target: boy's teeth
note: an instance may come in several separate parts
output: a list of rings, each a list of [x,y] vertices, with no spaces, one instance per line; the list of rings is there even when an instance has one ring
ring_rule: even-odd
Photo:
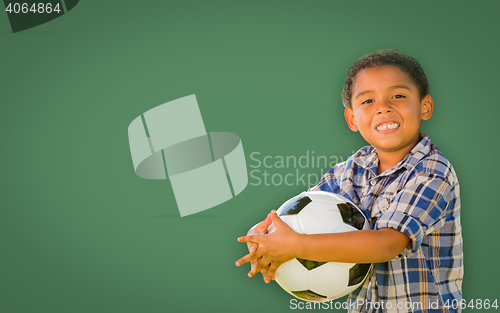
[[[385,123],[380,125],[375,129],[379,130],[383,130],[392,129],[396,128],[400,126],[398,123],[394,123],[390,122],[392,123]]]

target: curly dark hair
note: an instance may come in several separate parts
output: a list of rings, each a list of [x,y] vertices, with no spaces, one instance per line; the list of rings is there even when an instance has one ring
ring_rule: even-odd
[[[380,50],[364,56],[359,59],[349,68],[342,93],[342,101],[345,108],[352,108],[352,103],[351,102],[353,85],[356,76],[362,69],[392,65],[398,67],[412,79],[419,91],[421,98],[428,94],[430,85],[422,68],[415,58],[402,54],[395,49],[388,49],[386,50]]]

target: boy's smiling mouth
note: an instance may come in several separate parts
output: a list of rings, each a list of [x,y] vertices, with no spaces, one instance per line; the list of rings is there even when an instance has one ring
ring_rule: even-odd
[[[398,128],[399,128],[400,124],[396,122],[390,121],[392,122],[386,122],[379,124],[376,128],[377,131],[381,131],[394,130]]]

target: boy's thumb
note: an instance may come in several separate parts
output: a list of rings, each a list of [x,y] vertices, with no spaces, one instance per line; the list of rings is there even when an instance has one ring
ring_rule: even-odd
[[[277,212],[273,210],[270,214],[271,218],[272,221],[275,226],[278,226],[282,224],[285,224],[280,218],[277,213]]]

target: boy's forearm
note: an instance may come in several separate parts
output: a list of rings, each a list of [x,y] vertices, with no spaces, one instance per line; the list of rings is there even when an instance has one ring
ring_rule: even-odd
[[[397,256],[410,242],[410,240],[407,235],[394,229],[385,228],[378,230],[365,230],[342,233],[305,235],[299,235],[295,253],[295,257],[318,261],[326,261],[356,263],[375,263],[386,262]]]

